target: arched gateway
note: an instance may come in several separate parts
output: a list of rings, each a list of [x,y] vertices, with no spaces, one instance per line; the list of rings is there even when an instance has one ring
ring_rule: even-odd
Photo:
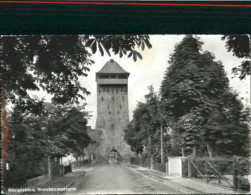
[[[118,63],[113,60],[110,60],[104,65],[100,71],[96,73],[97,91],[97,112],[96,131],[98,132],[97,149],[97,158],[101,159],[106,160],[109,155],[115,155],[116,152],[124,159],[129,157],[132,153],[129,146],[125,143],[124,138],[124,127],[128,124],[129,120],[128,101],[128,81],[129,73],[124,70]]]
[[[121,155],[120,154],[117,150],[113,148],[109,153],[107,157],[107,162],[111,164],[116,163],[120,163],[122,159]]]

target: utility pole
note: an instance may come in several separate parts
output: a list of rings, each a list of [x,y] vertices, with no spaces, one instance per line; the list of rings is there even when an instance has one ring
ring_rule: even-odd
[[[164,164],[164,160],[163,149],[163,121],[161,118],[161,123],[160,134],[161,148],[161,164]]]
[[[156,99],[157,101],[156,100],[157,107],[158,117],[159,117],[161,122],[160,133],[160,140],[161,146],[160,150],[161,160],[161,164],[164,164],[164,160],[163,145],[163,123],[165,119],[165,118],[162,114],[160,110],[160,107],[158,99]]]

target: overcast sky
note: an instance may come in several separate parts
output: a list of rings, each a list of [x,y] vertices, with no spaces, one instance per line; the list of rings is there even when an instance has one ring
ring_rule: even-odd
[[[80,78],[80,83],[92,93],[86,97],[86,101],[87,105],[86,110],[91,112],[93,116],[89,121],[88,125],[90,125],[95,129],[96,117],[97,99],[96,88],[95,73],[101,69],[106,62],[112,58],[113,59],[120,64],[120,66],[130,73],[128,85],[129,105],[129,113],[131,120],[133,111],[136,107],[138,101],[144,101],[144,96],[148,91],[146,86],[153,85],[156,91],[158,91],[166,69],[169,66],[168,61],[171,53],[173,52],[175,44],[180,42],[185,35],[150,35],[150,41],[153,47],[151,49],[147,49],[142,52],[143,60],[138,60],[135,63],[132,58],[113,56],[104,55],[103,57],[98,53],[91,57],[95,61],[95,65],[91,66],[87,78]],[[249,77],[241,81],[237,78],[232,79],[231,69],[240,64],[242,60],[232,56],[232,53],[227,52],[224,41],[221,41],[221,35],[197,35],[202,39],[200,39],[204,44],[202,48],[203,50],[207,50],[215,54],[216,60],[220,60],[223,64],[230,80],[230,86],[240,94],[239,96],[244,98],[244,102],[246,105],[249,101],[250,81]]]

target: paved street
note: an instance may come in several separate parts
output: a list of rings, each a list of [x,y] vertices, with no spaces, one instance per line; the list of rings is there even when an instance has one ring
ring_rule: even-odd
[[[77,187],[77,194],[108,194],[121,193],[125,194],[132,193],[136,194],[143,193],[153,193],[151,194],[162,193],[168,194],[171,193],[184,193],[184,190],[179,190],[179,187],[158,182],[143,176],[122,165],[112,164],[114,165],[103,165],[95,166],[93,170],[88,171],[85,177],[80,177],[75,183],[73,187]],[[197,193],[194,191],[190,190],[186,193]]]

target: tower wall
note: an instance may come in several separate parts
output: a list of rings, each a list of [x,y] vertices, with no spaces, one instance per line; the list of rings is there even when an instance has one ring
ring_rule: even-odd
[[[97,86],[97,115],[96,128],[99,132],[97,148],[97,155],[100,156],[106,157],[112,149],[117,150],[123,158],[129,157],[132,153],[129,146],[126,143],[124,139],[124,131],[125,127],[129,122],[128,97],[128,80],[129,74],[125,71],[115,62],[111,60],[111,61],[106,64],[96,76]],[[105,69],[105,73],[101,71]],[[120,72],[112,72],[115,70]]]
[[[105,156],[114,148],[123,156],[129,155],[130,151],[129,146],[125,143],[124,138],[124,127],[128,124],[129,120],[128,101],[128,89],[127,84],[119,85],[102,84],[98,84],[97,91],[98,89],[97,96],[98,101],[97,111],[98,115],[97,116],[96,129],[102,129],[103,135],[99,143],[98,152],[99,150],[100,155]]]

